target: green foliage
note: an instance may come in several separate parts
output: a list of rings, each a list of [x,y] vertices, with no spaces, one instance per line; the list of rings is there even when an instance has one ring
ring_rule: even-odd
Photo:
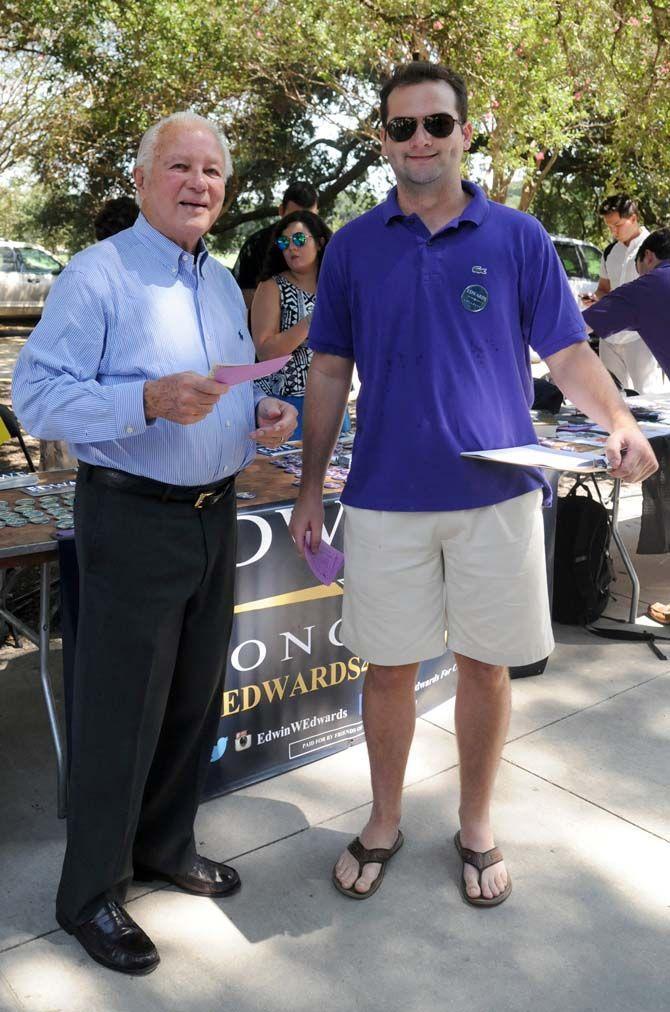
[[[589,141],[565,150],[557,160],[552,172],[538,192],[533,204],[533,212],[550,231],[591,241],[601,246],[610,241],[608,232],[598,212],[599,204],[608,193],[626,192],[637,198],[643,222],[651,229],[670,222],[670,196],[665,176],[641,162],[636,152],[612,152],[609,140],[602,131],[595,131]]]
[[[378,158],[377,88],[396,63],[417,56],[449,63],[465,75],[470,90],[476,154],[487,159],[489,192],[496,200],[510,200],[517,187],[521,207],[592,238],[600,225],[594,210],[602,193],[625,187],[644,196],[656,221],[667,215],[670,192],[670,0],[480,0],[236,0],[23,0],[5,0],[0,18],[0,57],[41,64],[40,84],[26,108],[43,103],[16,151],[29,158],[50,199],[43,212],[53,228],[60,222],[78,246],[89,235],[86,217],[108,196],[131,191],[130,170],[140,135],[158,116],[188,107],[221,121],[231,141],[236,171],[228,186],[226,211],[217,226],[219,248],[228,249],[272,215],[278,194],[290,178],[310,179],[321,189],[323,210],[336,221],[371,198],[359,187]]]
[[[41,240],[41,233],[35,219],[34,211],[35,205],[39,203],[38,188],[25,179],[18,177],[0,187],[0,237],[18,241],[37,242]]]
[[[13,178],[0,187],[0,236],[15,241],[34,242],[45,246],[60,255],[65,251],[73,253],[94,241],[93,220],[97,208],[93,208],[85,195],[73,194],[60,195],[52,193],[43,185],[25,177]]]
[[[328,223],[332,230],[336,231],[348,222],[359,216],[376,205],[380,201],[378,196],[366,183],[356,187],[351,187],[337,196],[327,217]]]

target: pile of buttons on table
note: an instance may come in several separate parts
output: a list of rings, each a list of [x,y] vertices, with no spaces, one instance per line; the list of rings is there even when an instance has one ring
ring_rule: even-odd
[[[40,525],[52,525],[61,530],[67,530],[73,528],[73,515],[74,491],[57,495],[53,494],[33,497],[17,498],[12,507],[6,499],[0,499],[0,527],[22,527],[29,524]]]

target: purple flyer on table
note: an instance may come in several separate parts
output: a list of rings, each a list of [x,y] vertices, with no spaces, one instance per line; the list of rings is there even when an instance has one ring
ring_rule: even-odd
[[[311,570],[321,583],[328,585],[334,582],[344,563],[344,556],[342,552],[322,540],[316,553],[312,552],[309,546],[305,543],[305,558]]]
[[[253,364],[230,365],[220,364],[213,367],[211,373],[212,377],[218,382],[231,386],[247,381],[262,378],[278,371],[289,361],[291,355],[285,355],[273,359]]]

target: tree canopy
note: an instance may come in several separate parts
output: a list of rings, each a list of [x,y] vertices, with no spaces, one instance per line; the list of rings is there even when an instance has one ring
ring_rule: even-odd
[[[223,241],[273,213],[275,192],[290,178],[310,179],[320,189],[322,206],[328,212],[340,194],[362,187],[379,157],[377,96],[380,84],[396,63],[416,57],[441,60],[464,74],[471,94],[471,117],[475,126],[474,161],[492,198],[508,201],[517,190],[520,206],[540,213],[549,228],[565,223],[587,236],[598,232],[597,203],[604,192],[626,188],[640,197],[650,221],[662,221],[670,215],[670,0],[489,0],[328,0],[98,0],[6,0],[0,18],[0,56],[13,94],[0,93],[0,168],[28,159],[45,193],[45,220],[69,221],[83,243],[95,208],[107,197],[131,191],[130,169],[141,133],[159,116],[186,107],[219,120],[231,140],[235,169],[217,231]]]

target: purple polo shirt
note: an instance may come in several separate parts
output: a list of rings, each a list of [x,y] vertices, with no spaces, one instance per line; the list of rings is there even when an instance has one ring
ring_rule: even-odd
[[[582,313],[583,317],[588,325],[603,339],[626,328],[638,332],[666,373],[670,374],[670,261],[662,261],[655,269],[633,281],[616,288]]]
[[[583,321],[550,238],[535,218],[488,200],[476,185],[462,182],[472,199],[463,214],[432,236],[418,215],[403,215],[393,188],[385,202],[343,227],[328,244],[321,269],[309,343],[313,351],[354,358],[361,382],[352,466],[342,500],[353,507],[401,511],[457,510],[493,504],[523,494],[544,484],[540,471],[461,458],[460,451],[497,448],[537,442],[528,410],[534,399],[528,347],[545,357],[586,338]]]

